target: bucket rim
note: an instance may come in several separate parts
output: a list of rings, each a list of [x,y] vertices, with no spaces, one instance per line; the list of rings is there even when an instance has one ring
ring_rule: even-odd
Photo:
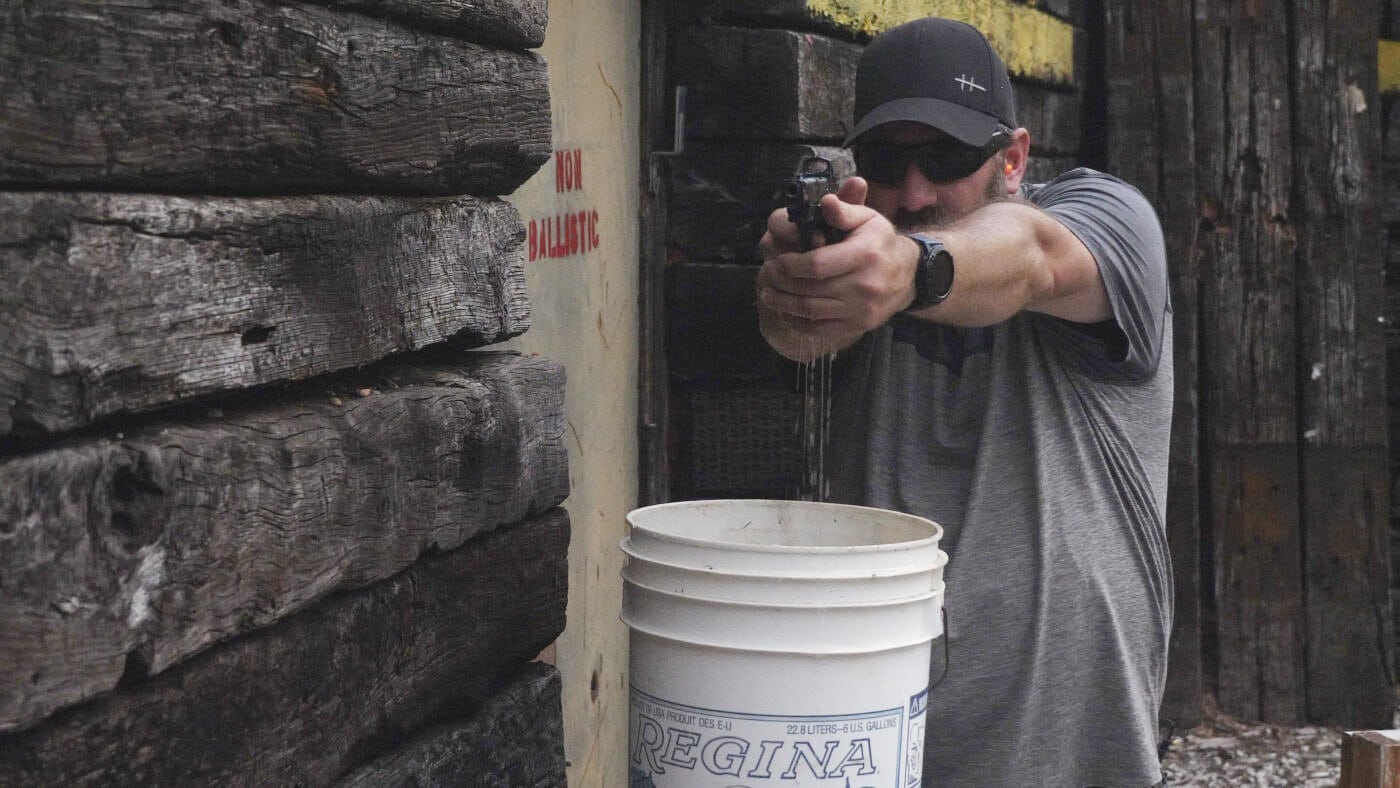
[[[689,647],[695,646],[723,651],[813,657],[821,657],[874,654],[915,647],[948,636],[941,629],[938,634],[899,642],[892,645],[859,649],[833,647],[829,649],[809,649],[801,650],[728,645],[704,640],[684,639],[663,633],[629,621],[624,611],[619,618],[629,631]]]
[[[877,580],[945,570],[950,560],[947,552],[938,549],[932,564],[914,564],[870,570],[855,569],[818,575],[796,573],[786,574],[771,572],[733,571],[676,563],[651,557],[631,546],[632,539],[630,535],[620,540],[619,547],[628,559],[656,565],[667,569],[711,576],[751,579],[768,579],[785,581],[840,582],[863,580]]]
[[[753,609],[782,610],[826,608],[844,610],[866,608],[870,609],[892,607],[910,606],[925,602],[936,597],[940,598],[939,608],[943,607],[940,599],[945,596],[946,582],[940,581],[938,587],[927,592],[890,599],[867,600],[845,603],[834,603],[819,601],[808,603],[786,603],[748,602],[740,600],[731,600],[665,590],[631,579],[625,567],[621,573],[624,584],[624,598],[626,584],[643,590],[668,597],[721,607],[727,607],[746,610]]]
[[[940,524],[928,518],[894,510],[852,504],[772,499],[699,499],[701,500],[676,501],[639,507],[628,512],[624,518],[630,528],[662,541],[692,546],[733,550],[741,546],[744,552],[754,552],[807,555],[843,555],[888,552],[895,550],[910,550],[940,542],[944,532]],[[738,543],[666,533],[637,523],[634,517],[659,510],[715,506],[729,504],[770,508],[785,506],[800,508],[820,508],[877,513],[929,525],[934,530],[931,535],[915,540],[869,545],[846,545],[812,546]]]

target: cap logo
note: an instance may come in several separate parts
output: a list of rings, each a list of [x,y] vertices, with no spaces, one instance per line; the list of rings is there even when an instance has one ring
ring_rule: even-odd
[[[963,92],[969,92],[976,90],[986,92],[986,88],[976,83],[974,79],[969,77],[964,73],[953,81],[959,84]]]

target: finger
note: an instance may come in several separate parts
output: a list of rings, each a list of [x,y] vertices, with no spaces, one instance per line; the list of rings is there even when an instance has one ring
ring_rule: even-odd
[[[832,194],[822,198],[822,206],[823,214],[830,225],[845,232],[850,232],[879,214],[872,209],[861,204],[846,202]]]
[[[844,253],[841,244],[830,246],[819,246],[810,252],[781,252],[774,258],[770,258],[779,271],[790,279],[824,280],[849,272],[855,264],[855,260]]]
[[[763,305],[772,310],[781,314],[812,321],[833,320],[843,313],[843,306],[840,301],[832,298],[803,296],[785,292],[769,287],[760,291],[759,298]]]
[[[779,208],[773,211],[768,218],[766,239],[770,240],[772,247],[779,252],[788,251],[796,251],[800,249],[798,227],[788,219],[787,210]]]
[[[868,184],[866,180],[858,176],[852,176],[843,182],[836,193],[839,199],[843,202],[858,205],[864,205],[868,194]]]
[[[835,297],[831,280],[790,276],[775,263],[772,269],[762,276],[762,287],[769,287],[782,292],[798,296],[815,297]]]

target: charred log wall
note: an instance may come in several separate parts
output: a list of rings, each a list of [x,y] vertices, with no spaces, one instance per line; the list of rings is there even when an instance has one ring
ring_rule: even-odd
[[[259,0],[121,3],[66,0],[50,3],[0,2],[0,690],[0,785],[356,785],[499,776],[503,784],[563,784],[562,724],[557,673],[529,661],[563,630],[568,532],[562,369],[550,360],[474,349],[523,333],[529,325],[520,216],[496,196],[513,190],[549,157],[550,119],[545,62],[530,50],[543,42],[545,3],[531,0],[478,3],[369,0],[284,3]]]

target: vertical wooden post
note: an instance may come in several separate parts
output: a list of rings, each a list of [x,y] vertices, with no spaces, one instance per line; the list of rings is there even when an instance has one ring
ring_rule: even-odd
[[[1200,565],[1200,421],[1198,416],[1200,281],[1195,249],[1198,213],[1194,158],[1191,3],[1186,0],[1171,0],[1153,4],[1105,3],[1104,48],[1108,111],[1107,116],[1108,170],[1141,189],[1158,211],[1166,241],[1173,308],[1175,396],[1172,430],[1167,526],[1173,564],[1175,615],[1162,716],[1188,727],[1200,719],[1202,700]]]
[[[1355,731],[1346,733],[1343,738],[1341,771],[1339,788],[1387,788],[1400,784],[1400,741],[1392,737],[1395,731]]]
[[[1378,728],[1389,723],[1394,701],[1389,689],[1391,638],[1388,611],[1386,428],[1383,316],[1384,279],[1378,220],[1376,177],[1380,155],[1375,39],[1381,26],[1379,0],[1362,0],[1339,6],[1317,0],[1291,0],[1295,30],[1293,99],[1296,196],[1292,211],[1298,234],[1298,285],[1299,371],[1304,570],[1307,621],[1306,702],[1310,722]]]
[[[642,125],[640,140],[643,185],[639,222],[639,398],[638,487],[639,506],[669,501],[671,472],[667,448],[669,387],[665,348],[665,289],[666,223],[669,197],[667,189],[659,188],[660,172],[653,172],[653,166],[668,167],[651,156],[652,151],[666,150],[673,103],[668,96],[666,66],[668,3],[647,2],[641,3],[642,87]]]
[[[1209,457],[1207,466],[1219,638],[1218,697],[1224,711],[1241,717],[1286,723],[1303,719],[1303,625],[1297,424],[1297,340],[1295,330],[1295,230],[1292,217],[1293,198],[1288,17],[1271,4],[1199,0],[1195,7],[1197,69],[1195,74],[1196,144],[1201,226],[1197,241],[1202,289],[1203,422]]]

